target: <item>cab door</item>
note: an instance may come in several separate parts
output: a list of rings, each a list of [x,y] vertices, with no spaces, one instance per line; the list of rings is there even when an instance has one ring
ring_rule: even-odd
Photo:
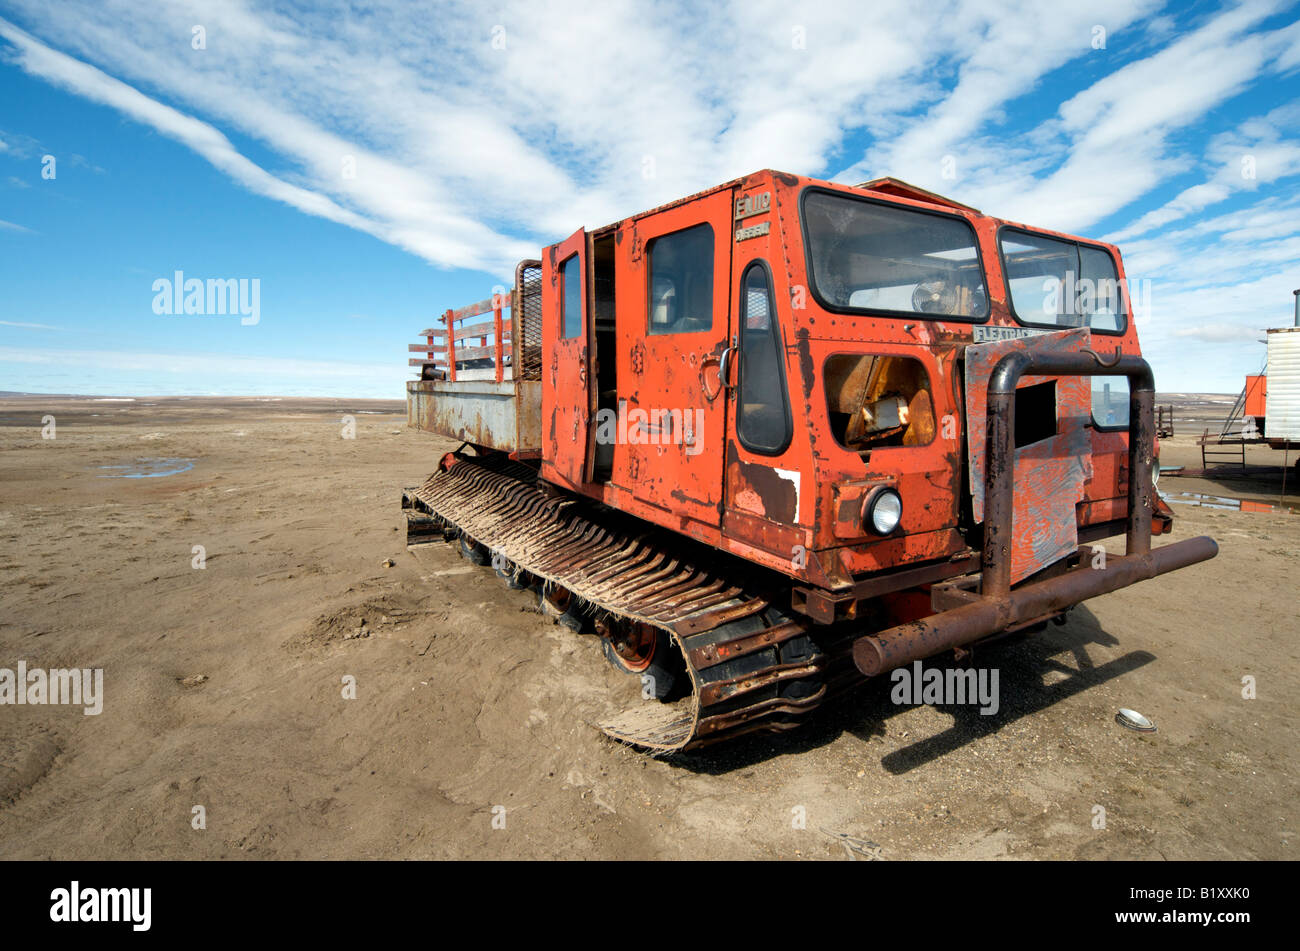
[[[543,262],[543,365],[542,400],[543,440],[542,476],[548,480],[577,487],[591,480],[594,461],[594,433],[595,391],[592,368],[593,332],[589,295],[588,246],[586,231],[581,229],[564,241],[549,248]]]
[[[713,527],[720,525],[727,398],[719,368],[728,340],[732,193],[730,188],[636,220],[628,267],[626,307],[620,309],[620,339],[631,342],[620,362],[620,378],[630,383],[620,386],[620,426],[625,426],[627,447],[614,475],[639,501]]]

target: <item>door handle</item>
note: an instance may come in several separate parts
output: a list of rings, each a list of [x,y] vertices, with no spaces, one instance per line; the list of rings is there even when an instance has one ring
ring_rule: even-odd
[[[733,337],[731,343],[724,351],[720,360],[719,369],[720,389],[734,389],[735,385],[730,380],[731,362],[734,356],[738,354],[739,350],[737,337]]]
[[[722,393],[731,387],[727,380],[730,364],[730,358],[736,349],[734,337],[733,343],[725,348],[718,361],[718,388],[711,392],[706,378],[706,368],[715,361],[712,356],[706,356],[701,363],[700,370],[700,379],[702,391],[707,401],[711,403]]]

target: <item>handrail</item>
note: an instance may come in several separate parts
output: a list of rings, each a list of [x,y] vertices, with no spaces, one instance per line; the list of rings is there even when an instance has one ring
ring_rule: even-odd
[[[1122,355],[1107,366],[1095,352],[1051,353],[1020,349],[1003,357],[995,366],[988,382],[983,565],[983,594],[987,597],[1004,597],[1011,588],[1011,553],[1013,549],[1015,394],[1018,381],[1024,374],[1048,376],[1126,376],[1129,380],[1129,468],[1127,554],[1145,554],[1150,551],[1153,483],[1151,478],[1154,450],[1154,378],[1149,364],[1140,356]]]
[[[502,382],[504,375],[504,358],[507,352],[513,353],[513,330],[503,323],[502,310],[513,309],[514,294],[512,290],[457,309],[448,309],[441,316],[441,326],[428,327],[418,334],[427,339],[424,345],[408,345],[408,352],[425,352],[428,360],[409,359],[408,364],[421,366],[445,364],[448,381],[456,381],[457,360],[478,359],[491,355],[494,361],[496,382]],[[489,313],[493,320],[457,328],[456,324]],[[480,337],[480,347],[462,348],[459,356],[457,341]],[[493,336],[493,344],[489,347],[486,339],[489,333]],[[506,347],[506,336],[510,337],[511,347]]]

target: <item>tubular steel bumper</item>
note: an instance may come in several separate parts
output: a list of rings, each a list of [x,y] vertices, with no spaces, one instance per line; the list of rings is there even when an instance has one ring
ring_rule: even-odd
[[[1151,550],[1151,522],[1153,507],[1154,382],[1148,363],[1138,356],[1118,356],[1109,364],[1090,349],[1074,353],[1013,352],[1002,358],[992,372],[988,389],[984,540],[979,594],[969,593],[967,603],[931,616],[856,639],[853,650],[855,665],[869,677],[1053,614],[1082,601],[1216,556],[1218,549],[1213,539],[1201,536]],[[1085,557],[1080,566],[1059,576],[1011,588],[1011,557],[1014,484],[1015,389],[1024,374],[1053,376],[1080,375],[1126,376],[1130,383],[1128,513],[1125,556],[1110,556],[1102,568],[1093,568]]]

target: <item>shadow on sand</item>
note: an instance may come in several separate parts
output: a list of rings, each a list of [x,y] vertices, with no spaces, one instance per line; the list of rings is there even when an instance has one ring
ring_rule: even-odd
[[[938,734],[917,739],[882,756],[881,763],[888,772],[901,775],[957,750],[1024,717],[1032,715],[1088,689],[1128,673],[1157,659],[1147,651],[1133,651],[1099,666],[1093,663],[1088,650],[1091,645],[1118,646],[1118,641],[1103,630],[1086,604],[1073,609],[1065,626],[1050,625],[1040,633],[990,645],[975,652],[972,665],[999,670],[999,709],[991,715],[981,714],[978,704],[934,705],[952,717],[952,726]],[[726,744],[670,757],[667,761],[692,772],[720,775],[776,757],[808,751],[825,745],[847,733],[865,740],[886,735],[885,723],[912,705],[892,702],[892,681],[885,675],[831,700],[809,715],[806,722],[786,733],[746,736]],[[953,663],[940,657],[925,662],[925,666],[945,669]],[[1064,678],[1044,685],[1047,673],[1063,674]],[[1064,662],[1061,655],[1069,655],[1074,665]]]

